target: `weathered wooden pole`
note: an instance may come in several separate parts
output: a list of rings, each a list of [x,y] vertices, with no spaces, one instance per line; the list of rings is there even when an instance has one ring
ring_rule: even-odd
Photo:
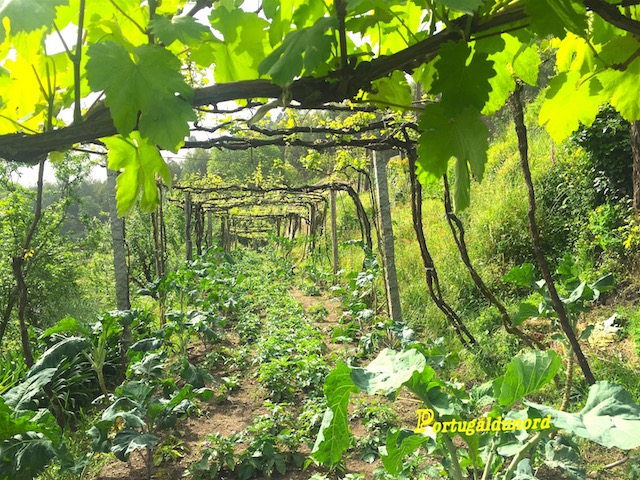
[[[212,223],[213,221],[212,212],[207,210],[206,215],[207,219],[206,221],[207,225],[206,238],[206,245],[207,249],[212,247],[213,239],[213,227]]]
[[[191,224],[192,210],[192,206],[190,192],[186,191],[185,194],[185,235],[186,257],[186,261],[192,261],[192,251],[193,247],[191,235],[192,226]]]
[[[336,275],[339,269],[338,243],[337,230],[337,209],[336,205],[337,201],[337,194],[335,190],[331,188],[330,195],[331,225],[331,236],[332,256],[333,274]]]
[[[400,299],[395,263],[394,240],[388,188],[387,173],[387,155],[384,155],[374,150],[372,156],[376,189],[376,193],[379,212],[380,226],[382,239],[382,253],[384,261],[385,284],[387,293],[389,316],[395,322],[402,322],[402,317]]]

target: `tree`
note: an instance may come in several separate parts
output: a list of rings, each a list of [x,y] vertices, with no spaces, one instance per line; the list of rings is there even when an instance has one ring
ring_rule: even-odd
[[[209,151],[202,149],[193,149],[188,152],[185,158],[180,175],[181,178],[191,175],[205,176],[207,174],[208,164],[210,157]]]

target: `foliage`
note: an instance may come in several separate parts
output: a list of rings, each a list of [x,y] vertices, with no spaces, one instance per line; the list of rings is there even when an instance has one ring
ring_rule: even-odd
[[[217,433],[208,436],[204,442],[205,447],[202,451],[202,456],[200,460],[191,464],[185,473],[192,475],[195,480],[212,480],[217,479],[224,470],[231,471],[235,471],[236,461],[234,447],[240,439],[236,436],[224,437]]]
[[[114,401],[102,414],[88,432],[93,439],[92,446],[96,452],[112,452],[120,461],[127,461],[131,453],[137,450],[142,450],[146,452],[145,460],[149,479],[151,475],[151,467],[154,461],[152,453],[159,441],[157,430],[170,428],[176,425],[178,418],[186,415],[194,398],[198,396],[204,399],[210,399],[214,392],[205,388],[194,389],[189,383],[178,390],[171,380],[163,385],[157,372],[164,372],[163,359],[156,354],[147,354],[140,362],[140,367],[131,366],[132,379],[127,381],[116,389]],[[109,435],[115,429],[115,435]]]
[[[510,428],[502,427],[503,433],[494,433],[501,428],[489,428],[489,423],[498,425],[515,420],[540,423],[540,417],[549,414],[553,427],[566,429],[573,434],[593,440],[606,446],[616,445],[626,449],[637,447],[638,435],[632,435],[625,441],[610,429],[621,428],[634,428],[623,423],[637,421],[638,415],[635,411],[639,407],[621,387],[604,382],[592,385],[586,407],[578,414],[558,412],[549,407],[524,400],[529,409],[510,411],[523,398],[534,393],[551,380],[561,366],[560,358],[553,352],[527,352],[514,358],[503,375],[492,382],[476,386],[467,393],[462,385],[439,379],[430,363],[432,358],[412,349],[401,352],[384,351],[365,368],[347,366],[341,362],[328,378],[324,387],[329,405],[311,457],[317,462],[332,465],[336,464],[349,444],[346,411],[350,394],[362,390],[368,394],[382,393],[393,399],[397,398],[400,388],[404,386],[417,396],[434,415],[420,433],[407,430],[389,430],[384,448],[380,448],[383,465],[390,474],[397,475],[404,471],[404,457],[423,445],[429,453],[438,455],[450,478],[462,479],[471,470],[481,469],[497,473],[508,457],[522,458],[522,454],[528,452],[536,459],[552,467],[575,472],[584,471],[574,443],[561,437],[550,441],[545,438],[549,432],[543,429],[536,433],[525,431],[530,427]],[[493,406],[484,419],[460,422],[459,434],[466,444],[465,448],[455,448],[450,439],[456,433],[444,433],[444,426],[434,430],[435,421],[478,415],[480,408],[488,405]],[[505,472],[505,478],[512,479],[518,461],[514,460]]]
[[[609,105],[603,105],[590,128],[583,125],[571,136],[571,141],[583,148],[590,162],[594,177],[593,186],[598,196],[599,203],[618,199],[624,196],[629,196],[633,195],[632,172],[632,165],[633,159],[629,140],[630,130],[629,123],[623,119],[617,111]]]

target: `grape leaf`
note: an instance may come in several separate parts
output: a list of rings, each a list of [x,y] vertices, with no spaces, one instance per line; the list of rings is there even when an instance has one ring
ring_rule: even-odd
[[[223,35],[225,45],[238,56],[246,56],[251,59],[250,66],[256,71],[259,63],[265,56],[265,52],[268,47],[267,36],[267,31],[269,27],[268,22],[254,13],[246,12],[241,9],[236,8],[229,10],[223,7],[217,7],[212,12],[210,16],[211,25]]]
[[[470,61],[471,49],[465,42],[455,42],[449,41],[441,47],[439,60],[434,64],[438,74],[432,85],[432,93],[442,93],[441,104],[454,115],[469,107],[475,107],[479,112],[488,100],[491,87],[489,79],[497,75],[493,68],[493,62],[487,59],[487,54],[482,52],[474,52]]]
[[[584,75],[594,70],[595,66],[595,55],[592,49],[588,45],[584,39],[573,34],[569,33],[559,44],[556,54],[556,66],[559,72],[565,72],[570,70],[577,71],[581,74]]]
[[[257,66],[249,53],[239,53],[233,50],[233,46],[225,42],[216,41],[204,43],[193,53],[191,58],[200,65],[208,67],[211,63],[215,63],[214,74],[215,81],[221,83],[255,79],[259,77]]]
[[[544,125],[554,141],[559,143],[569,136],[581,123],[588,127],[592,124],[599,111],[599,106],[605,100],[595,87],[596,83],[583,81],[582,77],[579,72],[570,71],[561,73],[551,80],[543,103],[539,113],[539,124]]]
[[[459,158],[456,157],[454,173],[455,171],[454,186],[454,204],[457,211],[465,210],[470,204],[470,177],[467,162]]]
[[[118,171],[124,169],[117,179],[117,190],[116,197],[118,213],[121,217],[129,212],[134,205],[142,188],[142,194],[140,205],[141,211],[152,212],[157,203],[157,188],[155,178],[155,172],[159,173],[166,184],[171,185],[171,173],[156,147],[141,137],[139,132],[132,132],[129,137],[115,136],[102,139],[108,149],[108,168]]]
[[[421,83],[423,88],[423,92],[427,92],[431,90],[433,81],[435,77],[436,73],[434,61],[432,61],[419,67],[415,69],[412,75],[413,79],[416,83]]]
[[[167,50],[155,45],[143,45],[134,48],[131,54],[120,44],[110,41],[93,44],[88,50],[89,59],[86,66],[88,83],[94,91],[105,90],[105,104],[109,107],[114,123],[120,134],[126,136],[138,126],[141,135],[162,148],[176,152],[189,134],[188,122],[197,119],[191,105],[194,90],[185,83],[180,71],[181,65],[179,59]]]
[[[502,34],[501,39],[504,44],[488,57],[492,62],[497,75],[489,79],[491,90],[488,101],[485,105],[482,114],[491,115],[503,107],[509,95],[515,88],[514,75],[530,85],[537,85],[540,61],[535,44],[526,45],[510,34]]]
[[[456,164],[456,177],[454,187],[454,199],[456,203],[456,210],[461,210],[468,206],[469,172],[462,166],[468,164],[474,176],[478,181],[482,180],[487,159],[488,139],[489,131],[477,112],[472,108],[466,109],[454,117],[447,115],[441,104],[428,104],[420,118],[419,127],[421,133],[418,143],[418,164],[420,168],[418,178],[424,184],[432,180],[441,178],[446,172],[449,159],[455,156],[461,163]]]
[[[285,85],[289,83],[304,70],[308,74],[327,61],[331,53],[331,48],[335,40],[333,36],[325,34],[329,30],[337,27],[337,20],[333,17],[325,17],[317,21],[312,27],[293,31],[286,36],[281,45],[268,55],[259,65],[259,75],[269,74],[276,84]]]
[[[444,5],[452,9],[466,13],[471,14],[476,10],[484,3],[483,0],[436,0],[436,3]]]
[[[526,0],[525,12],[529,15],[530,19],[531,28],[542,37],[551,35],[563,38],[568,30],[579,35],[584,34],[587,29],[587,20],[586,9],[581,1],[573,0]]]
[[[630,122],[640,120],[640,94],[638,88],[638,78],[640,78],[640,59],[636,58],[625,69],[618,69],[608,68],[602,72],[597,77],[603,87],[603,94],[625,119]],[[611,46],[626,54],[637,51],[640,46],[637,41],[629,37],[624,37],[611,42]],[[606,56],[608,52],[604,48],[602,53]]]
[[[397,110],[404,110],[407,108],[401,108],[397,106],[407,107],[411,105],[413,99],[410,87],[404,75],[404,72],[398,71],[394,71],[390,77],[385,77],[378,80],[373,83],[377,93],[368,95],[367,99],[373,103],[380,102],[384,105],[388,105]]]
[[[0,44],[4,41],[6,34],[4,23],[5,18],[9,18],[10,28],[12,34],[19,32],[30,32],[38,29],[42,27],[51,25],[56,16],[56,7],[62,5],[68,4],[68,0],[10,0],[4,2],[0,10]]]
[[[149,30],[162,41],[167,47],[177,40],[186,45],[192,43],[193,40],[199,40],[211,32],[206,26],[199,23],[192,17],[188,16],[170,17],[160,15],[156,15],[149,23]]]

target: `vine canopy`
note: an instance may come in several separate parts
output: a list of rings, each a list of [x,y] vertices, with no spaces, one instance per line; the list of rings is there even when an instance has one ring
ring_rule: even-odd
[[[36,164],[45,155],[85,143],[101,143],[109,148],[109,168],[121,171],[118,181],[118,210],[124,214],[142,193],[142,209],[151,210],[157,201],[154,177],[158,172],[168,184],[170,177],[158,149],[173,151],[183,148],[195,125],[215,121],[202,107],[217,111],[227,100],[252,109],[255,123],[273,107],[301,106],[320,109],[332,102],[369,103],[382,108],[417,112],[419,129],[417,173],[422,183],[443,176],[451,159],[455,162],[454,198],[458,209],[468,206],[470,177],[482,180],[489,134],[482,117],[500,110],[519,82],[537,86],[541,56],[556,55],[556,65],[538,118],[555,141],[561,141],[582,124],[591,125],[601,104],[608,102],[628,121],[640,120],[640,24],[635,0],[612,3],[602,0],[322,0],[253,1],[113,0],[99,2],[82,0],[7,0],[0,9],[0,102],[0,156],[8,161]]]

